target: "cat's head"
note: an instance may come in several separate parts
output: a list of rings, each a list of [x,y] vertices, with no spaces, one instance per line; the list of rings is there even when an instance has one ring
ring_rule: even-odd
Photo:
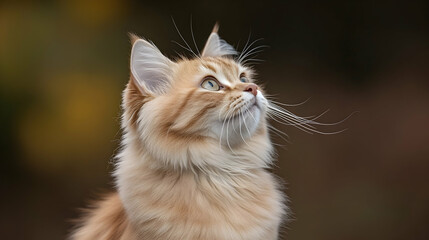
[[[271,146],[267,131],[266,119],[267,103],[262,90],[254,81],[254,74],[252,69],[239,63],[233,57],[236,53],[233,47],[219,37],[216,26],[210,35],[200,56],[190,59],[183,58],[176,61],[171,60],[162,54],[154,44],[143,39],[132,36],[133,43],[130,62],[131,78],[124,92],[123,106],[124,112],[122,125],[126,132],[126,138],[131,138],[142,151],[156,159],[166,166],[171,166],[179,168],[188,168],[194,166],[201,168],[214,167],[225,167],[225,164],[231,164],[231,157],[239,159],[247,158],[247,164],[257,166],[266,165],[270,158]]]

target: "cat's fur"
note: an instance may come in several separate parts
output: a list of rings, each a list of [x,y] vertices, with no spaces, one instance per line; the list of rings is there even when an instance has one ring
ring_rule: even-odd
[[[219,38],[216,26],[201,55],[193,59],[181,59],[174,62],[163,56],[154,45],[142,39],[132,37],[133,47],[131,58],[131,78],[123,94],[123,110],[122,127],[124,131],[121,152],[117,155],[118,162],[114,174],[117,186],[117,192],[105,198],[90,211],[72,236],[73,240],[137,239],[164,240],[236,240],[240,239],[257,240],[273,240],[278,238],[279,227],[285,214],[284,197],[274,176],[266,170],[272,162],[272,147],[268,133],[266,119],[267,103],[260,89],[253,83],[251,69],[242,65],[229,56],[236,53],[232,47]],[[207,75],[214,76],[224,88],[218,91],[210,91],[201,87],[201,83]],[[249,81],[241,82],[239,76],[245,76]]]

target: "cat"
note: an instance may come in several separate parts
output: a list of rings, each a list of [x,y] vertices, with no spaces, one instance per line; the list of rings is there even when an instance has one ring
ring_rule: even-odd
[[[239,54],[234,48],[219,37],[217,24],[209,37],[200,55],[188,59],[184,57],[173,61],[163,55],[154,44],[136,36],[131,36],[132,48],[130,62],[130,79],[123,93],[123,112],[121,123],[124,133],[114,172],[117,192],[110,194],[100,201],[87,213],[71,236],[71,240],[103,240],[107,239],[134,240],[142,239],[157,240],[274,240],[279,238],[279,229],[288,212],[279,181],[269,170],[273,160],[273,148],[269,135],[267,116],[270,105],[262,88],[255,83],[254,70],[242,62],[244,56],[233,58]]]

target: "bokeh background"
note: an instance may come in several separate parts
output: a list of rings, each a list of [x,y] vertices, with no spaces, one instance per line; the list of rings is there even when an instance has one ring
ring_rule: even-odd
[[[190,23],[192,18],[196,43],[201,49],[216,20],[221,24],[220,35],[241,50],[249,35],[251,40],[263,38],[259,43],[271,46],[257,57],[266,61],[255,66],[268,91],[283,103],[300,103],[311,97],[305,104],[287,109],[302,116],[317,114],[330,109],[320,120],[324,122],[334,122],[343,119],[353,112],[359,111],[342,124],[321,129],[325,131],[348,130],[343,133],[329,136],[305,133],[290,126],[274,125],[289,135],[289,143],[275,136],[273,141],[284,146],[277,148],[278,161],[274,171],[286,181],[293,219],[284,229],[284,238],[292,240],[336,240],[429,239],[429,6],[427,1],[270,1],[162,1],[140,2],[112,0],[103,1],[63,0],[59,1],[6,1],[0,2],[0,120],[1,160],[0,239],[64,239],[71,227],[71,220],[79,216],[79,210],[99,194],[112,189],[111,162],[119,143],[120,96],[129,76],[128,66],[130,47],[127,32],[133,32],[152,40],[167,55],[173,57],[178,53],[189,54],[171,41],[182,42],[172,22],[172,16],[186,40],[191,44]]]

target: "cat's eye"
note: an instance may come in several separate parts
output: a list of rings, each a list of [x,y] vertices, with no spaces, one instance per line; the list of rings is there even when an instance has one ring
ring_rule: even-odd
[[[214,77],[206,77],[201,84],[201,87],[208,90],[213,91],[217,91],[221,89],[221,87],[217,82]]]
[[[240,81],[243,82],[248,82],[248,80],[245,76],[243,72],[240,76]]]

